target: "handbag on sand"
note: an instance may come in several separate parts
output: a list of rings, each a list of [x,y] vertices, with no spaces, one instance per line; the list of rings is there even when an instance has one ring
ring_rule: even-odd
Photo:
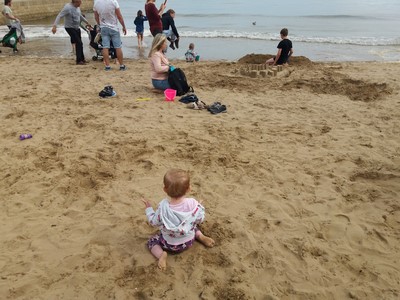
[[[188,85],[185,74],[184,73],[180,68],[173,68],[175,69],[169,71],[168,77],[168,81],[171,88],[177,91],[177,95],[180,96],[187,94],[189,92],[194,92],[194,89],[190,86]]]

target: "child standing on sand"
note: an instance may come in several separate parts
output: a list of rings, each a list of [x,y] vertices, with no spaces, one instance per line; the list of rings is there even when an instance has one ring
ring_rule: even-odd
[[[155,212],[148,200],[142,200],[146,207],[146,215],[150,224],[160,228],[160,233],[155,235],[150,238],[147,244],[150,251],[158,260],[158,267],[162,270],[166,270],[167,252],[176,253],[180,253],[193,245],[195,238],[207,247],[213,247],[215,243],[213,239],[202,234],[196,225],[203,222],[205,215],[205,209],[200,203],[193,198],[185,198],[186,194],[190,191],[190,178],[188,173],[179,169],[171,169],[164,175],[164,190],[168,197],[160,202]]]
[[[288,63],[289,57],[293,54],[292,43],[288,38],[288,30],[287,28],[283,28],[280,32],[281,40],[277,47],[278,49],[277,55],[275,57],[271,58],[266,61],[266,64],[271,65],[280,65]]]

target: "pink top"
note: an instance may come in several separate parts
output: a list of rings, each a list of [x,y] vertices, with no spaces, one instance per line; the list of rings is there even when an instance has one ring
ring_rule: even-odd
[[[161,51],[157,51],[152,55],[150,59],[151,71],[151,78],[157,80],[164,80],[168,79],[169,62],[167,58]]]
[[[172,209],[176,211],[184,212],[188,212],[194,210],[198,203],[195,199],[191,198],[185,198],[181,203],[177,204],[174,205],[170,203],[169,206]]]

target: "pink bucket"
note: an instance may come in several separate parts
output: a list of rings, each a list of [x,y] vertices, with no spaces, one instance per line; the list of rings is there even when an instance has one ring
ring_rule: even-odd
[[[173,89],[166,89],[164,92],[165,97],[165,101],[174,101],[174,100],[176,96],[177,91]]]

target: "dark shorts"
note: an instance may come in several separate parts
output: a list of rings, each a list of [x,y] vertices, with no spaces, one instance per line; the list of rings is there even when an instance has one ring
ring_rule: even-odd
[[[156,234],[149,239],[147,243],[148,249],[151,250],[155,245],[159,245],[165,251],[167,251],[173,253],[180,253],[189,248],[193,245],[195,239],[189,241],[185,243],[177,245],[171,245],[167,243],[161,234]]]

